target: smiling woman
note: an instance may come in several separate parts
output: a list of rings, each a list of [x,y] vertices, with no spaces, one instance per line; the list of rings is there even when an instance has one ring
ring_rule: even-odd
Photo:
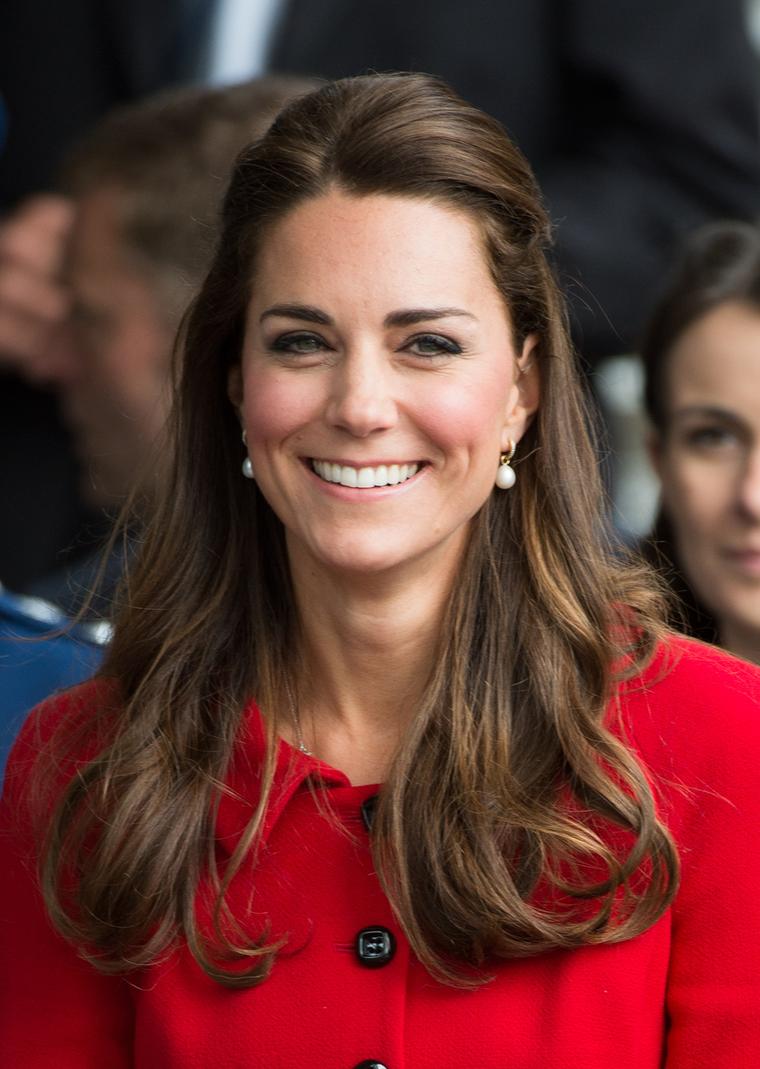
[[[347,569],[363,577],[404,572],[405,598],[417,585],[426,596],[414,598],[419,608],[431,598],[445,599],[462,555],[471,522],[492,489],[500,455],[523,434],[538,402],[538,368],[531,358],[537,339],[531,333],[516,347],[508,309],[490,274],[477,225],[470,215],[435,201],[381,194],[354,195],[334,188],[297,206],[271,230],[256,262],[240,362],[231,373],[231,395],[240,413],[258,486],[284,526],[291,570],[300,577],[296,585],[322,604],[343,596],[333,569]],[[424,613],[437,615],[440,607],[430,604]]]
[[[652,425],[651,455],[662,484],[662,508],[649,550],[663,569],[686,608],[686,625],[695,635],[720,644],[737,655],[760,663],[760,233],[750,224],[728,223],[706,227],[693,236],[653,317],[643,354],[647,377],[647,403]]]
[[[530,169],[498,125],[427,75],[387,75],[334,82],[292,104],[238,160],[226,198],[217,255],[182,332],[173,422],[173,466],[166,496],[127,586],[102,678],[39,709],[19,741],[10,766],[4,813],[2,909],[14,919],[2,950],[15,981],[0,1022],[11,1064],[63,1067],[312,1066],[346,1069],[582,1066],[586,1069],[747,1068],[758,1059],[758,872],[744,845],[757,820],[758,680],[755,671],[665,632],[651,574],[610,551],[602,515],[597,464],[558,291],[546,258],[550,231]]]

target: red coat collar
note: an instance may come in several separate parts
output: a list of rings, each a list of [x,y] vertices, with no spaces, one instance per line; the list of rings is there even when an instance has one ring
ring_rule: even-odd
[[[237,742],[220,805],[216,825],[216,836],[219,847],[228,855],[232,853],[242,833],[253,816],[259,797],[261,776],[266,750],[266,735],[262,715],[256,703],[252,701],[245,709]],[[277,747],[275,772],[271,796],[262,832],[262,841],[266,842],[289,801],[299,790],[308,789],[310,780],[324,786],[350,787],[350,782],[343,773],[309,755],[305,755],[280,739]]]

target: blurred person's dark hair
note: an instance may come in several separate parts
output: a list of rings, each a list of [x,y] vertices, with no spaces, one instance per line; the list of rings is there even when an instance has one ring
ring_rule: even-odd
[[[687,240],[652,313],[639,350],[644,372],[644,407],[653,428],[660,435],[667,434],[666,383],[669,355],[677,341],[693,324],[722,304],[738,302],[760,312],[760,228],[742,221],[722,221],[701,226]],[[670,621],[673,626],[709,643],[718,642],[718,626],[714,615],[699,599],[685,574],[679,558],[672,524],[665,510],[660,506],[650,535],[642,547],[646,559],[662,574],[674,594]]]
[[[124,238],[140,261],[140,266],[155,277],[174,327],[206,272],[215,248],[219,207],[233,162],[242,148],[263,134],[286,102],[315,88],[313,79],[270,76],[220,88],[185,87],[168,91],[114,111],[81,140],[68,157],[61,177],[65,190],[76,199],[105,188],[118,193]]]

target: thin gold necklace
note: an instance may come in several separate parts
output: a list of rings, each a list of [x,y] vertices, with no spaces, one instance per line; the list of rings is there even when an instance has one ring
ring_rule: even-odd
[[[296,742],[298,751],[307,756],[314,756],[312,751],[305,745],[297,703],[289,683],[286,685],[288,697],[296,734]]]

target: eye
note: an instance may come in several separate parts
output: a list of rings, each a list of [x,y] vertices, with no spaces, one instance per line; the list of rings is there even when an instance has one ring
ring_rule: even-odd
[[[102,342],[113,332],[115,325],[114,316],[102,309],[76,302],[71,309],[71,316],[73,327],[80,337],[89,341]]]
[[[724,427],[718,426],[698,426],[689,430],[686,435],[686,440],[689,445],[697,449],[707,451],[714,451],[731,447],[737,442],[737,436],[735,432]]]
[[[406,349],[419,356],[430,357],[444,355],[457,355],[463,352],[462,347],[452,339],[438,334],[427,333],[417,335],[407,341],[402,348]]]
[[[316,353],[329,348],[324,340],[319,335],[309,332],[298,331],[286,333],[276,338],[270,345],[272,351],[280,353],[289,353],[295,355],[307,355]]]

